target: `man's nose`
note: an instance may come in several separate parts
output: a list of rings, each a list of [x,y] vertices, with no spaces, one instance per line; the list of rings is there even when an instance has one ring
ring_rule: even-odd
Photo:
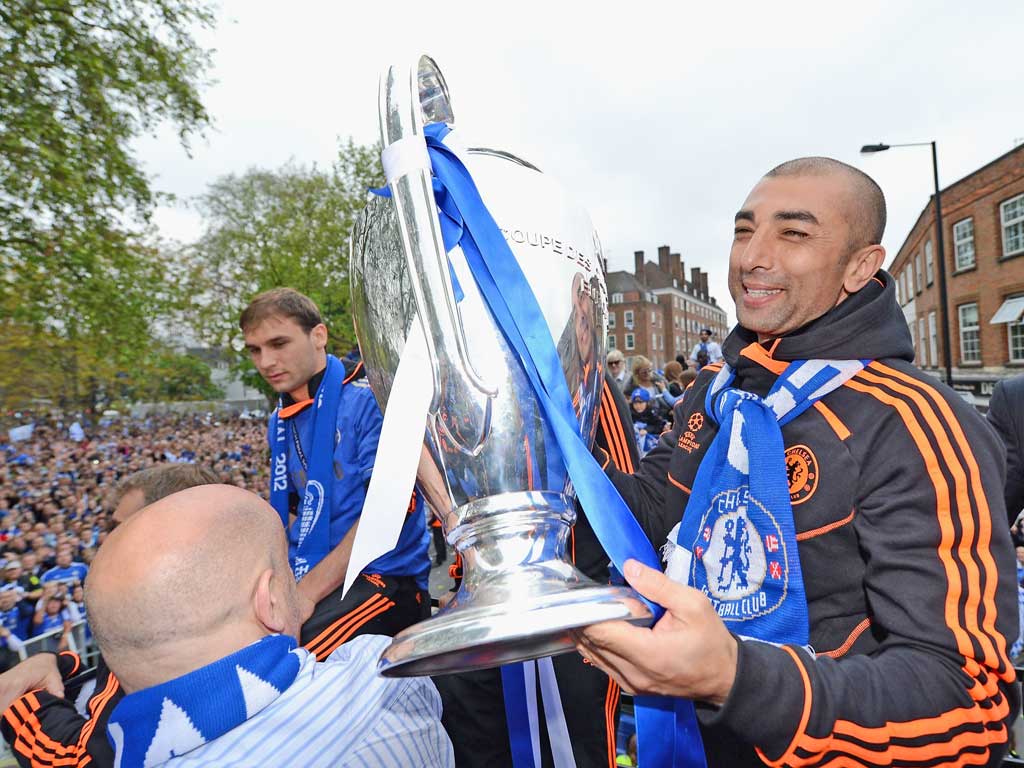
[[[754,232],[748,240],[740,245],[741,251],[738,255],[738,264],[744,272],[749,272],[759,268],[770,270],[774,261],[774,249],[767,232],[762,229]]]

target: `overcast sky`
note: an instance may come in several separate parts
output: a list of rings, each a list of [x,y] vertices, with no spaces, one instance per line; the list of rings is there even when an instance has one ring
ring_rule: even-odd
[[[449,83],[458,129],[472,141],[518,153],[555,177],[590,209],[613,269],[632,269],[634,250],[644,249],[652,261],[662,243],[681,253],[687,267],[699,266],[709,271],[711,292],[735,318],[725,281],[733,215],[758,177],[777,163],[799,156],[824,154],[858,166],[878,180],[889,199],[889,224],[884,244],[892,258],[927,201],[932,188],[930,155],[926,146],[861,156],[862,143],[938,141],[940,182],[945,186],[1024,141],[1021,54],[1024,1],[976,2],[734,3],[615,3],[603,10],[593,3],[535,2],[485,3],[456,0],[440,3],[225,0],[216,30],[201,39],[217,52],[205,101],[217,125],[186,157],[169,130],[139,142],[138,151],[160,188],[188,199],[220,175],[257,166],[273,169],[288,161],[326,165],[335,157],[339,136],[370,144],[378,138],[376,98],[380,71],[423,51],[436,58]],[[187,242],[200,234],[201,220],[181,207],[157,212],[161,234]]]

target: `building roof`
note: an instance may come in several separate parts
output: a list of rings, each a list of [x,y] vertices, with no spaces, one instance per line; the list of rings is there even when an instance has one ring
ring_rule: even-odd
[[[915,238],[915,234],[927,218],[934,218],[933,207],[934,194],[930,195],[926,204],[905,237],[899,248],[888,265],[891,269],[910,242]],[[979,168],[953,182],[940,190],[940,195],[946,195],[946,193],[951,192],[958,186],[998,164],[1016,152],[1024,151],[1024,142],[992,160]]]
[[[607,289],[609,293],[622,293],[636,291],[641,293],[641,297],[648,290],[647,287],[640,283],[633,274],[627,271],[616,271],[607,273],[606,278]]]

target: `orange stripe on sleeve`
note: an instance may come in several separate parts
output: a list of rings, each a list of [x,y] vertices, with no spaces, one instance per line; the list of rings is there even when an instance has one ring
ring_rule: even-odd
[[[794,755],[800,740],[804,735],[810,716],[812,693],[809,677],[797,653],[791,648],[787,646],[782,646],[783,650],[791,656],[799,671],[804,688],[804,702],[798,726],[790,745],[780,757],[774,761],[769,760],[763,752],[757,747],[756,750],[758,757],[769,766],[781,766],[787,764]]]
[[[374,605],[387,600],[381,593],[373,593],[368,599],[334,621],[312,640],[305,644],[303,648],[317,655],[320,646],[328,642],[331,636],[339,631],[343,631],[349,622],[356,620],[363,614],[373,609]]]
[[[609,677],[605,706],[605,721],[609,768],[616,768],[617,751],[616,746],[615,713],[618,708],[620,693],[620,688],[614,680]]]
[[[848,516],[842,519],[817,528],[796,534],[796,539],[798,542],[817,537],[850,523],[855,518],[855,510],[851,510]]]
[[[333,642],[321,650],[322,658],[318,656],[318,661],[322,661],[328,657],[341,645],[347,641],[363,626],[371,620],[384,613],[394,607],[395,603],[389,600],[384,603],[379,605],[357,622],[348,627],[346,631]]]
[[[1015,673],[1009,660],[1005,639],[995,628],[997,610],[995,604],[995,592],[998,580],[997,568],[991,553],[991,516],[977,461],[960,424],[946,400],[932,387],[892,368],[879,363],[873,363],[870,367],[910,383],[927,394],[932,402],[937,406],[960,449],[967,466],[971,488],[969,494],[978,506],[978,543],[972,554],[980,558],[985,575],[985,587],[982,597],[985,615],[982,625],[987,636],[993,641],[1000,662],[994,666],[1000,673],[1001,678],[1009,682],[1015,679]]]

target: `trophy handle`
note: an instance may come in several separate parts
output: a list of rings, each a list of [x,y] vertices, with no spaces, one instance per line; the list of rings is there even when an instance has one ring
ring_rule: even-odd
[[[472,365],[453,290],[432,187],[430,162],[423,136],[423,124],[454,121],[446,83],[434,60],[421,55],[410,68],[391,66],[380,82],[379,105],[383,160],[397,215],[414,298],[431,362],[434,394],[429,410],[445,438],[465,453],[475,455],[480,451],[490,431],[493,398],[497,395],[497,388],[488,384]]]

